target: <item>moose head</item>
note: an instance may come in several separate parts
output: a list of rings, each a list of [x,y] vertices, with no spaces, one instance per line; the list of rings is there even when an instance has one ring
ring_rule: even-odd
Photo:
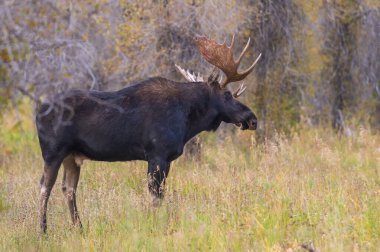
[[[202,76],[198,73],[197,75],[185,70],[176,64],[176,66],[184,77],[191,82],[201,82],[205,84],[209,87],[212,99],[220,115],[220,119],[227,123],[233,123],[238,126],[243,130],[255,130],[257,127],[257,119],[254,113],[245,105],[238,100],[238,97],[242,95],[247,88],[242,83],[239,88],[232,93],[227,87],[229,83],[240,81],[245,79],[253,70],[261,56],[261,53],[248,69],[240,73],[238,69],[242,59],[248,48],[250,43],[250,38],[236,61],[233,55],[233,49],[235,38],[234,34],[230,46],[227,46],[226,42],[220,44],[215,41],[204,36],[198,37],[195,40],[197,46],[201,54],[210,64],[214,65],[214,69],[207,81],[204,81]],[[225,78],[219,78],[218,68],[224,73]]]

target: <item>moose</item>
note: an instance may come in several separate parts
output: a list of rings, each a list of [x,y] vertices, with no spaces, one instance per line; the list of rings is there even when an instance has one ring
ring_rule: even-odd
[[[214,66],[214,70],[205,82],[200,75],[196,75],[177,66],[188,82],[177,82],[159,77],[150,78],[113,92],[78,90],[70,90],[59,96],[63,103],[62,109],[56,112],[49,103],[42,103],[36,115],[36,123],[39,141],[44,162],[44,169],[40,184],[40,226],[42,234],[47,232],[47,206],[49,197],[56,180],[59,169],[62,163],[64,168],[62,190],[67,200],[70,213],[73,224],[81,227],[76,200],[76,193],[82,161],[86,159],[97,161],[120,161],[143,160],[148,162],[148,187],[153,199],[153,204],[158,204],[163,197],[165,180],[169,172],[171,162],[180,156],[187,141],[203,131],[215,131],[222,122],[234,124],[244,130],[255,130],[257,126],[257,118],[251,110],[236,99],[244,92],[246,87],[242,85],[233,93],[226,88],[229,83],[242,80],[252,72],[261,55],[261,53],[247,70],[239,72],[238,67],[249,46],[250,39],[236,61],[233,55],[234,35],[229,46],[225,42],[221,44],[204,36],[195,37],[195,42],[204,59]],[[225,74],[220,78],[219,69]]]

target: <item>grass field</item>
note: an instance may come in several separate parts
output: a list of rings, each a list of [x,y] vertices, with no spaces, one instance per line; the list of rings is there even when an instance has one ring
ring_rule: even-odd
[[[278,137],[264,145],[255,145],[254,133],[240,132],[233,138],[228,138],[223,142],[217,139],[215,134],[208,134],[203,146],[202,160],[198,162],[186,161],[183,157],[173,163],[167,183],[166,197],[160,208],[153,208],[147,191],[146,166],[145,162],[105,163],[85,161],[81,175],[78,192],[78,204],[84,228],[82,232],[71,225],[66,201],[60,189],[62,176],[61,171],[49,202],[48,213],[48,237],[38,236],[38,223],[39,179],[42,173],[42,160],[33,130],[20,131],[2,131],[0,141],[0,250],[7,251],[210,251],[303,251],[302,246],[313,246],[320,251],[380,251],[380,136],[359,128],[353,138],[338,137],[329,130],[315,129],[305,129],[289,138]]]

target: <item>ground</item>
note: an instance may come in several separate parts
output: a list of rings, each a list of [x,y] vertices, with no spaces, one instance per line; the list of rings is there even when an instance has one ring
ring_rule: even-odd
[[[280,135],[265,144],[257,145],[252,132],[240,132],[223,140],[219,139],[215,133],[202,134],[203,143],[202,158],[198,161],[180,159],[174,162],[167,182],[166,198],[160,207],[153,207],[147,189],[146,162],[107,163],[84,161],[78,191],[78,206],[84,227],[82,231],[71,225],[68,208],[61,190],[62,169],[52,194],[48,208],[48,236],[41,237],[38,232],[38,220],[39,182],[43,164],[33,126],[28,130],[2,131],[0,141],[0,251],[153,251],[302,251],[305,246],[313,246],[320,251],[377,251],[380,245],[380,137],[366,129],[357,129],[352,137],[338,136],[327,129],[301,129],[286,137]]]

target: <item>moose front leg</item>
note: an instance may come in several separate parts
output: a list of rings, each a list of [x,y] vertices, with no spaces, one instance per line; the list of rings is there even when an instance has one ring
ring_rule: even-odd
[[[159,158],[155,158],[148,161],[148,186],[149,190],[153,197],[153,205],[157,207],[160,203],[161,198],[162,199],[164,195],[164,191],[165,181],[168,175],[170,167],[170,163],[165,160]]]

